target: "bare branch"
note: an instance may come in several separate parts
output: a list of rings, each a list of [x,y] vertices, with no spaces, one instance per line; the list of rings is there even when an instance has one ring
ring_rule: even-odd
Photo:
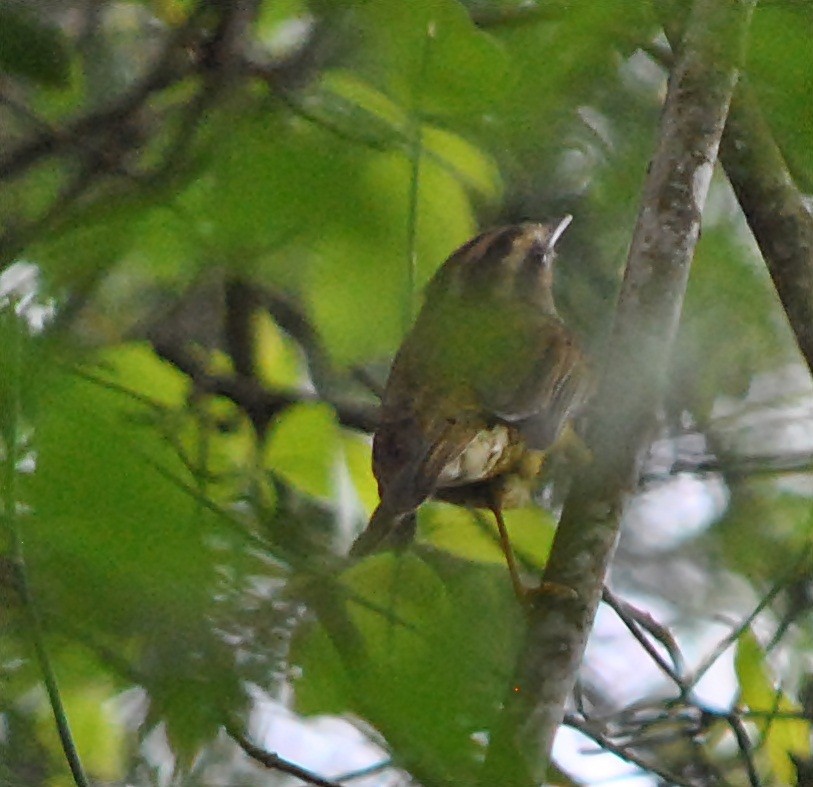
[[[741,84],[735,95],[721,145],[720,156],[732,186],[764,258],[807,366],[813,374],[813,218],[792,178],[782,155],[748,85]]]
[[[746,769],[751,787],[760,787],[761,781],[757,773],[751,752],[751,744],[742,721],[735,713],[731,713],[725,718],[734,735],[741,753]]]
[[[701,663],[687,683],[688,689],[692,690],[726,650],[731,647],[778,595],[798,574],[800,570],[808,561],[811,553],[811,548],[807,547],[785,575],[781,577],[760,600],[750,614],[745,617],[729,634],[720,641],[709,656]]]
[[[0,161],[0,180],[16,177],[44,158],[61,155],[74,149],[86,150],[92,148],[88,138],[100,132],[111,134],[128,122],[151,96],[155,92],[174,84],[189,72],[191,64],[183,59],[184,46],[188,39],[189,29],[185,27],[169,38],[163,53],[152,70],[128,91],[114,102],[77,118],[61,128],[41,132],[18,147]]]
[[[174,344],[154,341],[154,346],[158,355],[171,363],[190,377],[200,392],[226,397],[245,410],[258,432],[262,434],[272,419],[294,404],[325,401],[335,409],[339,423],[346,427],[372,433],[377,423],[377,407],[349,402],[330,401],[306,393],[271,391],[267,389],[255,378],[237,374],[230,375],[209,373],[203,362],[192,353]]]
[[[616,614],[631,634],[664,674],[682,690],[686,684],[680,672],[682,661],[682,657],[677,645],[665,629],[650,618],[650,622],[645,628],[654,636],[658,633],[657,639],[666,648],[672,659],[674,666],[670,665],[654,647],[641,630],[641,612],[619,599],[609,589],[603,588],[602,599]]]
[[[667,92],[658,148],[651,164],[597,396],[598,406],[588,428],[587,441],[596,460],[577,478],[567,500],[545,572],[543,583],[570,589],[573,594],[540,595],[530,614],[529,631],[498,728],[494,732],[484,768],[483,784],[533,785],[543,780],[554,735],[562,719],[564,703],[573,686],[617,538],[625,494],[637,482],[639,448],[649,438],[667,370],[667,360],[677,326],[705,200],[736,76],[752,4],[696,0]]]
[[[639,768],[644,772],[654,774],[665,780],[669,784],[685,787],[697,787],[697,783],[683,778],[660,766],[657,762],[642,758],[629,748],[616,744],[589,722],[569,714],[563,719],[566,725],[578,731],[593,741],[604,750]]]
[[[796,451],[795,452],[743,455],[727,457],[705,456],[694,458],[684,458],[680,457],[665,470],[655,470],[646,472],[640,477],[641,484],[655,483],[663,481],[682,473],[701,475],[716,473],[723,474],[727,479],[732,480],[764,475],[771,476],[792,475],[810,472],[813,468],[813,451]]]
[[[762,114],[756,96],[744,78],[735,90],[720,147],[720,159],[768,268],[801,352],[809,369],[813,374],[813,215],[795,183],[782,153],[773,137],[769,124]],[[667,18],[664,25],[667,36],[674,48],[678,38],[679,19]],[[650,55],[663,64],[669,64],[670,54],[661,49],[647,49]]]
[[[339,783],[324,778],[281,757],[275,753],[267,751],[255,745],[232,727],[226,727],[227,733],[249,757],[267,768],[288,774],[317,787],[340,787]]]

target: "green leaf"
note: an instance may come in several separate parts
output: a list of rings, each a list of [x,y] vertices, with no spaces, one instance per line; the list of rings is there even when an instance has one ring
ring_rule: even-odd
[[[746,393],[755,372],[775,368],[785,360],[790,362],[792,349],[786,328],[776,321],[777,300],[767,273],[746,247],[738,240],[731,224],[707,227],[698,245],[686,298],[674,364],[673,379],[680,384],[673,386],[672,395],[680,397],[671,406],[678,411],[689,409],[701,422],[707,418],[720,393],[739,397]],[[731,338],[725,343],[714,341],[722,334]]]
[[[253,341],[252,345],[253,365],[258,378],[263,384],[272,389],[296,389],[303,381],[303,368],[301,352],[291,339],[283,332],[266,311],[252,312],[251,319]]]
[[[752,582],[774,582],[778,576],[784,581],[799,581],[812,569],[810,556],[796,567],[798,574],[792,578],[788,576],[788,555],[808,555],[812,527],[809,496],[781,486],[771,476],[761,477],[749,477],[742,481],[730,485],[731,500],[724,515],[709,534],[713,551],[722,550],[728,567],[738,572]]]
[[[42,266],[46,280],[55,289],[69,286],[76,289],[95,283],[118,263],[135,240],[138,227],[132,205],[112,204],[89,209],[80,216],[76,216],[50,234],[39,239],[31,248],[32,259]]]
[[[752,632],[747,631],[739,638],[735,660],[735,670],[740,683],[740,701],[751,710],[767,713],[788,714],[801,711],[799,706],[792,702],[783,691],[777,689],[771,676],[764,652]],[[757,722],[772,770],[780,783],[792,784],[796,773],[791,754],[804,758],[810,756],[810,723],[803,719],[772,718]]]
[[[813,34],[813,10],[809,3],[761,3],[756,6],[751,26],[746,66],[749,77],[757,92],[764,116],[768,119],[781,149],[802,189],[809,192],[813,186],[813,112],[809,92],[809,75],[813,70],[813,49],[810,45],[810,39]]]
[[[278,419],[267,442],[264,454],[266,466],[274,471],[295,488],[312,496],[327,499],[332,498],[335,492],[336,470],[340,455],[339,433],[334,413],[326,404],[302,404],[290,408]]]
[[[424,506],[419,512],[420,535],[436,546],[468,560],[488,562],[505,567],[505,557],[499,545],[499,539],[493,516],[488,512],[474,513],[461,507],[441,503]],[[547,559],[555,530],[555,522],[549,512],[536,507],[505,511],[504,516],[514,550],[524,561],[541,568]]]
[[[336,128],[340,128],[351,138],[364,138],[374,147],[399,149],[408,156],[412,156],[412,141],[410,136],[414,131],[407,111],[358,76],[346,71],[327,72],[317,91],[308,103],[308,110],[317,113]],[[499,172],[493,160],[484,152],[457,134],[429,124],[421,124],[423,152],[433,163],[441,166],[460,179],[463,184],[485,199],[495,201],[501,196],[502,186]]]
[[[190,390],[190,380],[170,363],[158,357],[147,342],[128,342],[104,349],[97,357],[99,377],[133,392],[134,396],[144,397],[158,406],[181,408],[185,404]]]
[[[512,156],[516,156],[520,166],[538,173],[549,155],[560,154],[564,148],[573,150],[569,136],[573,131],[575,114],[580,107],[594,106],[601,95],[616,95],[620,52],[626,54],[657,34],[661,26],[654,17],[652,3],[643,3],[636,0],[585,0],[581,3],[539,4],[538,21],[493,27],[493,34],[509,54],[515,79],[502,109],[489,126],[490,140],[506,146]],[[615,107],[613,121],[623,120],[624,109]],[[514,174],[521,179],[525,174],[521,168]],[[617,101],[629,101],[626,96],[619,96]]]
[[[355,169],[362,154],[319,128],[303,122],[294,124],[280,114],[260,108],[216,113],[202,131],[212,146],[209,168],[179,201],[182,209],[197,218],[197,227],[213,249],[222,248],[238,267],[251,262],[253,251],[265,252],[279,248],[284,241],[300,233],[310,233],[316,215],[330,223],[345,218],[349,214],[348,197],[353,195]]]
[[[61,32],[55,27],[42,24],[37,15],[25,8],[23,4],[6,4],[0,8],[0,69],[16,76],[22,76],[50,87],[64,87],[68,81],[70,64],[67,43]]]
[[[202,620],[216,576],[206,536],[218,522],[173,480],[190,482],[170,446],[160,438],[141,406],[126,395],[66,374],[52,374],[39,398],[36,420],[37,469],[29,481],[30,502],[37,516],[25,522],[26,550],[40,591],[52,613],[104,630],[134,633],[170,629],[187,620]]]
[[[340,363],[348,364],[394,352],[402,334],[407,300],[407,240],[404,213],[407,206],[412,169],[408,160],[398,152],[369,155],[359,166],[356,173],[366,216],[365,222],[323,231],[314,242],[316,263],[310,271],[310,285],[307,292],[314,316],[330,351]],[[418,285],[422,286],[452,251],[474,234],[476,225],[468,195],[458,179],[429,158],[425,158],[420,174],[417,227]]]
[[[494,203],[502,197],[502,183],[499,171],[494,161],[481,150],[458,135],[438,128],[426,127],[423,132],[423,144],[426,152],[434,154],[460,178],[465,185],[473,190],[481,197]]]
[[[159,722],[165,722],[168,740],[182,770],[191,767],[204,745],[212,743],[227,719],[245,711],[249,703],[245,688],[241,683],[234,652],[227,644],[209,636],[198,638],[188,629],[181,629],[154,642],[149,654],[148,669],[144,680],[151,702],[145,726],[146,731]]]
[[[391,1],[359,4],[354,10],[353,23],[363,44],[358,50],[356,68],[403,107],[419,108],[423,115],[445,117],[494,109],[504,97],[509,76],[508,63],[503,51],[490,36],[477,29],[463,7],[453,0],[417,0],[407,3]]]
[[[151,697],[150,721],[164,721],[176,753],[188,763],[202,744],[213,738],[226,715],[243,707],[246,702],[231,648],[224,643],[212,624],[221,580],[218,568],[224,561],[234,565],[245,542],[240,539],[232,556],[227,551],[237,529],[201,502],[194,479],[154,422],[152,409],[125,393],[67,373],[55,372],[40,381],[40,389],[29,399],[34,406],[37,468],[24,487],[25,499],[34,513],[20,521],[36,601],[50,621],[58,621],[69,632],[80,632],[82,642],[103,643],[124,663],[133,660],[133,673]],[[149,360],[124,352],[122,360]]]
[[[333,712],[343,707],[375,725],[399,754],[400,761],[418,778],[431,783],[472,784],[483,751],[474,734],[490,730],[509,684],[522,629],[522,614],[503,570],[474,565],[434,550],[397,556],[379,555],[366,559],[342,575],[340,589],[322,584],[313,590],[312,606],[319,622],[303,629],[294,643],[292,662],[301,667],[301,677],[295,684],[297,710],[310,714]]]
[[[336,70],[325,73],[321,83],[321,87],[335,96],[342,99],[351,107],[355,107],[373,118],[377,119],[388,127],[391,135],[406,135],[408,128],[408,115],[402,107],[359,77],[351,72]]]

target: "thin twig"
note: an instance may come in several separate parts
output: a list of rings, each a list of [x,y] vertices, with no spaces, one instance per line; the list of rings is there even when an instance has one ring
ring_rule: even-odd
[[[336,782],[348,782],[368,777],[374,775],[394,766],[392,758],[388,758],[371,765],[348,772],[336,778]]]
[[[769,591],[759,602],[748,616],[726,636],[717,645],[686,682],[687,691],[693,690],[705,674],[716,662],[728,648],[732,646],[785,587],[792,578],[798,574],[799,568],[806,563],[813,547],[807,546],[800,557],[786,574],[786,575],[776,582]],[[687,692],[683,692],[681,696],[686,697]]]
[[[734,712],[725,717],[726,721],[734,734],[739,749],[742,754],[751,787],[761,787],[761,783],[751,752],[751,744],[742,721]]]
[[[422,92],[429,65],[432,45],[435,35],[435,23],[430,21],[425,31],[416,83],[413,86],[409,130],[410,145],[409,149],[411,170],[407,217],[407,275],[402,328],[404,332],[408,330],[414,317],[416,297],[418,218],[421,171],[421,162],[423,154],[423,119]]]
[[[225,375],[209,373],[203,362],[191,352],[167,341],[154,340],[153,345],[158,355],[189,376],[200,391],[229,399],[246,411],[261,435],[272,419],[285,409],[296,404],[325,402],[333,408],[339,421],[343,426],[365,432],[373,432],[377,424],[377,410],[375,406],[322,398],[309,393],[270,391],[254,378],[244,375]]]
[[[674,462],[666,472],[648,472],[641,476],[641,483],[649,483],[667,480],[681,473],[700,475],[719,473],[730,479],[737,479],[763,475],[779,475],[808,473],[813,469],[813,451],[799,451],[782,454],[774,454],[739,456],[735,458],[703,457],[696,459],[681,458]]]
[[[645,772],[654,774],[665,780],[667,784],[678,785],[682,787],[697,787],[696,783],[685,779],[660,766],[657,762],[642,758],[627,747],[620,746],[614,743],[606,736],[593,728],[590,723],[571,714],[566,714],[563,721],[564,724],[576,730],[593,741],[604,750],[635,766]]]
[[[657,651],[641,629],[639,623],[629,612],[624,603],[613,594],[606,586],[602,593],[602,599],[616,614],[628,630],[664,674],[677,685],[684,697],[690,690],[682,676],[678,671],[679,667],[678,663],[673,668]],[[671,649],[667,648],[676,663],[680,655],[677,651],[677,658]]]
[[[340,787],[339,782],[326,779],[296,764],[285,759],[274,753],[261,748],[252,743],[236,729],[230,726],[226,726],[226,732],[249,757],[264,766],[300,779],[304,782],[319,787]]]

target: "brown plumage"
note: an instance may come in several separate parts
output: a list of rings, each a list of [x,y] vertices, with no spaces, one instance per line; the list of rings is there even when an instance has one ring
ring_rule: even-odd
[[[373,441],[373,470],[378,482],[381,502],[351,550],[353,556],[405,545],[414,537],[415,510],[430,497],[468,506],[488,508],[494,512],[514,583],[519,593],[518,579],[500,510],[529,504],[545,455],[589,395],[590,377],[583,354],[555,310],[552,292],[552,267],[555,243],[569,224],[570,217],[548,224],[528,223],[503,227],[481,234],[455,252],[438,271],[426,290],[425,304],[395,358],[383,396],[380,423]]]

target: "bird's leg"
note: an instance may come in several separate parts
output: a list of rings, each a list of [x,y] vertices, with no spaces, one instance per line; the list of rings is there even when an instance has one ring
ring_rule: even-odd
[[[512,548],[500,506],[496,503],[489,506],[495,518],[499,534],[500,544],[506,560],[515,594],[519,600],[524,602],[527,597],[527,591],[520,578],[517,562]]]
[[[542,581],[538,587],[527,588],[521,581],[517,562],[513,551],[499,504],[493,503],[490,507],[497,524],[501,548],[505,556],[515,594],[520,602],[524,604],[533,604],[535,598],[548,597],[569,601],[578,600],[578,594],[572,588],[552,582]]]

